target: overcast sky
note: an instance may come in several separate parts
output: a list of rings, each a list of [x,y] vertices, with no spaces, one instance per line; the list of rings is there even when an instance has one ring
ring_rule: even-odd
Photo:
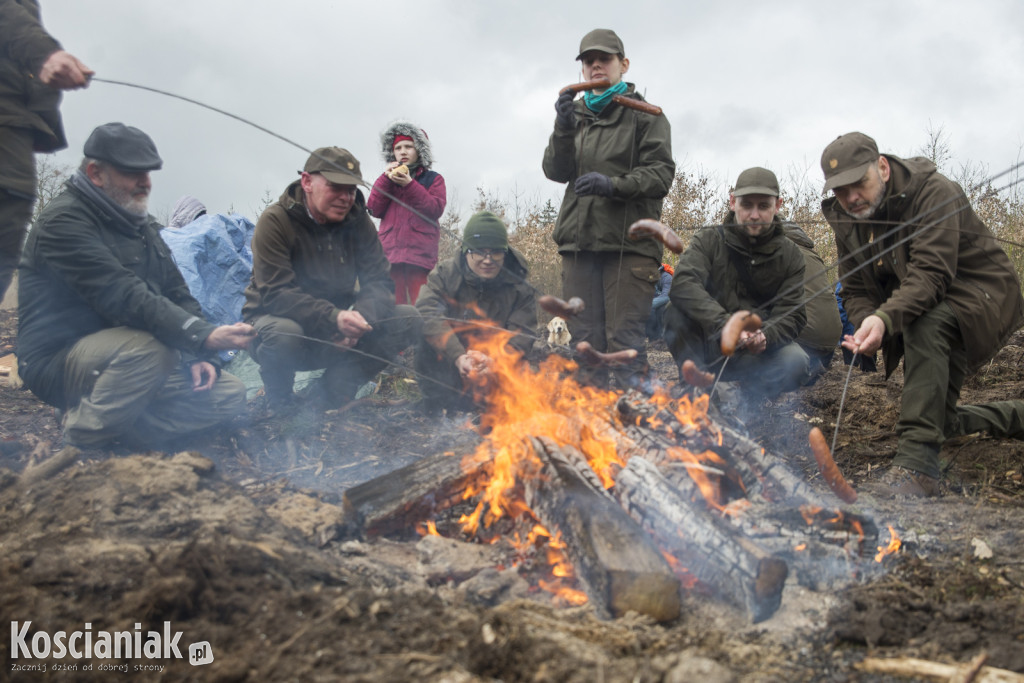
[[[378,136],[390,121],[407,118],[426,130],[433,144],[436,169],[446,178],[450,199],[468,206],[480,186],[503,198],[518,192],[526,202],[560,199],[564,187],[543,178],[540,161],[554,122],[553,104],[560,88],[581,78],[576,57],[581,36],[595,27],[613,28],[621,36],[631,65],[628,77],[671,121],[673,152],[678,168],[711,174],[725,185],[747,166],[767,165],[785,181],[794,171],[820,186],[819,158],[823,147],[840,133],[858,129],[876,138],[882,150],[909,156],[925,145],[928,129],[945,129],[954,158],[1001,171],[1020,160],[1024,136],[1024,3],[1018,0],[837,2],[823,0],[684,2],[607,1],[563,2],[188,0],[157,2],[126,0],[42,0],[44,26],[100,76],[171,91],[237,114],[307,147],[346,146],[362,163],[364,178],[372,183],[382,169]],[[234,120],[181,101],[115,85],[95,83],[86,90],[66,93],[62,109],[70,147],[56,156],[57,163],[77,165],[85,139],[96,125],[119,120],[151,134],[165,162],[155,176],[150,211],[163,218],[181,194],[197,195],[214,212],[233,209],[252,218],[268,192],[276,199],[308,157],[305,152]]]

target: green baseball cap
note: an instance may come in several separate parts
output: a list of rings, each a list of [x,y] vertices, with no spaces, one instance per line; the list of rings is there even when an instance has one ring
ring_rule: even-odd
[[[585,52],[595,50],[607,53],[620,55],[624,56],[624,48],[621,40],[614,31],[607,29],[595,29],[585,35],[581,41],[580,46],[579,53],[575,60],[580,60]]]
[[[779,185],[775,174],[770,170],[760,167],[753,167],[740,173],[732,193],[735,197],[753,194],[768,195],[776,197],[780,195]]]
[[[347,150],[339,147],[323,147],[317,149],[310,155],[304,167],[302,172],[313,173],[320,173],[327,180],[332,183],[342,185],[361,185],[363,181],[358,160]]]
[[[824,191],[828,191],[838,187],[855,183],[862,179],[872,164],[877,162],[880,156],[876,142],[871,137],[859,132],[852,132],[840,136],[825,148],[821,158],[821,165],[825,179]]]

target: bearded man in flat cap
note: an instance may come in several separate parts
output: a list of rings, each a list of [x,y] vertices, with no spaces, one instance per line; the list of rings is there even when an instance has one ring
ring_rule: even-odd
[[[940,478],[939,451],[946,437],[982,431],[998,437],[1024,438],[1024,401],[1006,401],[958,407],[957,403],[964,378],[990,359],[1024,320],[1024,308],[1018,275],[988,228],[974,212],[961,186],[940,174],[930,160],[919,157],[904,159],[879,152],[875,140],[859,132],[842,135],[825,148],[821,160],[826,189],[835,195],[822,203],[822,211],[835,233],[845,308],[857,331],[844,337],[843,346],[862,355],[883,349],[887,377],[904,358],[904,384],[900,416],[895,428],[899,436],[897,453],[878,490],[889,495],[928,497],[938,495]]]
[[[394,284],[386,257],[358,186],[363,183],[359,162],[349,151],[338,147],[323,147],[312,152],[298,178],[286,188],[279,201],[268,207],[257,221],[252,243],[253,272],[242,314],[259,332],[253,351],[264,383],[268,413],[280,415],[295,408],[293,389],[296,370],[326,369],[313,394],[320,408],[335,408],[353,399],[359,387],[385,367],[388,361],[418,338],[423,325],[415,306],[395,304]]]
[[[32,392],[61,411],[65,443],[94,448],[116,440],[129,447],[159,447],[186,434],[208,428],[245,411],[245,387],[239,379],[220,371],[216,351],[246,347],[255,331],[243,322],[218,327],[204,319],[199,303],[193,298],[160,235],[160,226],[147,212],[151,173],[163,166],[152,139],[141,130],[118,122],[97,127],[85,142],[83,162],[64,192],[47,205],[29,232],[19,269],[19,373]]]

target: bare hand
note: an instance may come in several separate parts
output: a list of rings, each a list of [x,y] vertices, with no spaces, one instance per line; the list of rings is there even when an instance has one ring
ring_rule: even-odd
[[[190,368],[192,380],[192,388],[195,392],[211,390],[217,378],[216,368],[210,363],[205,361],[201,361],[192,364]]]
[[[877,315],[869,315],[853,335],[845,335],[842,343],[843,347],[853,352],[865,355],[873,354],[881,345],[885,332],[885,321]]]
[[[74,56],[63,50],[58,50],[50,55],[42,66],[39,75],[41,82],[51,87],[59,89],[74,89],[86,87],[94,73]]]
[[[341,346],[351,347],[355,345],[363,335],[374,330],[367,322],[362,315],[362,314],[355,310],[343,310],[338,312],[336,323],[339,331],[343,338],[341,342]]]
[[[743,331],[740,333],[739,346],[743,348],[750,354],[757,355],[765,351],[767,346],[767,341],[762,329],[758,329],[753,332]]]
[[[455,364],[459,372],[461,377],[466,378],[476,375],[488,374],[494,361],[480,351],[470,350],[458,357]]]
[[[389,176],[390,180],[401,187],[408,185],[413,180],[408,172],[392,172]]]
[[[208,350],[230,350],[247,348],[252,340],[256,335],[255,329],[247,323],[238,322],[230,325],[223,325],[214,329],[204,342],[203,347]]]

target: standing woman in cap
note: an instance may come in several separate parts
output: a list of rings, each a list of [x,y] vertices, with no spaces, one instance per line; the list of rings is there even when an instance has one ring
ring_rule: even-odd
[[[385,170],[376,181],[367,201],[367,207],[372,216],[380,219],[379,238],[391,267],[391,277],[395,284],[397,304],[415,304],[418,293],[431,269],[437,264],[440,230],[437,222],[446,208],[446,185],[442,176],[431,169],[433,161],[431,146],[425,131],[408,122],[395,122],[381,136],[382,154],[386,163]]]
[[[474,378],[487,373],[493,359],[474,346],[474,341],[492,335],[497,327],[517,334],[507,342],[511,349],[524,355],[531,347],[537,324],[536,291],[526,280],[528,273],[525,257],[508,246],[507,230],[501,218],[485,210],[472,216],[465,226],[461,254],[438,265],[430,274],[416,305],[424,321],[424,338],[415,354],[416,371],[434,380],[420,383],[427,409],[436,412],[443,408],[468,410],[473,408],[472,396],[463,387],[466,380],[471,387]],[[451,319],[467,321],[461,325]]]
[[[563,298],[581,297],[587,306],[582,314],[570,321],[573,338],[591,343],[595,349],[606,353],[634,348],[639,353],[635,363],[616,371],[617,381],[626,387],[646,374],[645,327],[663,255],[663,245],[653,240],[632,241],[626,236],[630,225],[641,218],[660,218],[662,201],[674,180],[675,166],[671,152],[670,127],[667,117],[643,112],[612,102],[615,94],[642,101],[633,84],[622,81],[630,65],[619,37],[609,29],[597,29],[584,36],[576,59],[582,63],[583,80],[607,78],[612,86],[587,92],[579,101],[571,91],[560,95],[555,105],[557,117],[543,160],[543,170],[548,179],[567,184],[553,236],[562,257]]]

